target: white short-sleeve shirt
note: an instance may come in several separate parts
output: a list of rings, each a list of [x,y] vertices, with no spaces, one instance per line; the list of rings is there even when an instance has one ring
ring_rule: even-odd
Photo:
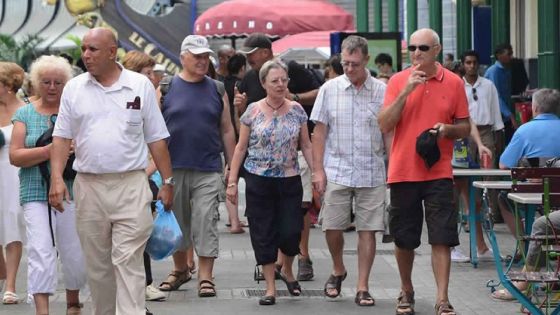
[[[464,78],[465,89],[469,105],[469,113],[471,118],[475,123],[477,125],[491,125],[493,130],[500,130],[504,128],[499,106],[498,92],[493,82],[483,77],[479,76],[475,83],[472,85]]]
[[[158,106],[153,85],[144,75],[127,70],[118,65],[123,69],[118,79],[111,87],[104,87],[88,73],[82,74],[67,82],[62,94],[60,108],[53,135],[58,137],[74,140],[76,158],[73,167],[77,172],[100,174],[115,173],[145,169],[148,165],[148,153],[147,144],[170,137],[160,110]]]

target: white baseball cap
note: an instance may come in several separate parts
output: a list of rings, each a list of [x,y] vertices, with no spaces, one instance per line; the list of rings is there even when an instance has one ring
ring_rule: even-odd
[[[183,41],[181,45],[181,54],[182,54],[188,51],[191,53],[196,55],[206,53],[213,53],[209,46],[207,39],[203,36],[197,35],[188,35]]]

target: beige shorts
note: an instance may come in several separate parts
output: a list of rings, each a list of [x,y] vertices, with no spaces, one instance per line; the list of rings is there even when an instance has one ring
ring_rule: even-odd
[[[357,188],[340,185],[328,181],[321,210],[322,230],[344,230],[350,225],[351,221],[350,217],[353,204],[355,211],[355,223],[357,231],[384,231],[384,214],[386,194],[386,186],[382,185],[375,187],[369,187]]]
[[[183,233],[183,242],[180,249],[185,250],[193,244],[198,256],[209,257],[218,257],[219,248],[217,222],[218,220],[218,207],[219,203],[218,198],[219,192],[223,184],[219,172],[205,172],[181,169],[173,169],[173,176],[175,179],[173,206],[177,220]]]
[[[298,162],[300,170],[300,173],[303,190],[303,195],[302,202],[311,202],[313,197],[312,192],[312,186],[311,171],[303,155],[302,151],[298,151]]]

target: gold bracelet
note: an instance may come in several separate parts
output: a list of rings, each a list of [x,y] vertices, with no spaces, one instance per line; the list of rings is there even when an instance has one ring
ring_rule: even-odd
[[[227,188],[234,187],[238,184],[234,183],[229,183],[227,186]]]

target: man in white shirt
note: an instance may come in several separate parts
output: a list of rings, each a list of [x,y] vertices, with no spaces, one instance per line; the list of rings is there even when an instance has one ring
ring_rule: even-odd
[[[491,153],[489,156],[489,164],[493,169],[496,152],[496,148],[495,133],[503,131],[504,126],[500,112],[498,92],[493,82],[479,75],[479,56],[477,52],[473,50],[468,50],[463,53],[461,57],[461,63],[465,73],[463,77],[465,90],[467,97],[470,117],[472,121],[471,128],[475,127],[479,134],[482,145],[486,147]],[[489,261],[494,259],[493,252],[485,243],[480,222],[477,222],[476,226],[478,258],[480,261],[487,260]],[[483,168],[483,164],[480,158],[481,154],[479,150],[479,146],[472,135],[474,130],[471,130],[471,137],[469,137],[469,156]],[[455,178],[455,182],[464,206],[468,207],[468,179]],[[457,262],[467,262],[471,260],[456,248],[452,250],[451,257],[452,261]],[[471,210],[467,208],[466,213]]]
[[[464,79],[469,108],[469,113],[471,118],[476,125],[480,135],[483,144],[492,151],[492,158],[494,158],[496,152],[494,132],[503,131],[504,125],[500,112],[498,93],[496,88],[493,82],[483,77],[479,76],[478,72],[479,68],[479,57],[477,51],[470,50],[463,53],[461,57],[461,62],[465,71]],[[473,144],[471,152],[474,157],[478,157],[477,148],[473,140]],[[491,165],[494,164],[492,159]]]
[[[93,28],[85,35],[82,44],[82,58],[89,72],[78,76],[67,83],[62,95],[59,114],[55,128],[51,158],[52,175],[49,201],[58,211],[63,211],[62,199],[69,196],[62,175],[69,152],[75,149],[76,157],[73,167],[78,173],[73,187],[76,206],[77,228],[86,261],[88,280],[91,290],[94,315],[137,315],[145,312],[145,276],[143,264],[143,251],[153,228],[150,207],[152,196],[144,170],[148,165],[148,148],[164,181],[158,196],[167,209],[171,209],[174,183],[166,140],[169,134],[156,100],[153,84],[143,75],[126,70],[116,62],[117,41],[111,30],[103,28]]]

